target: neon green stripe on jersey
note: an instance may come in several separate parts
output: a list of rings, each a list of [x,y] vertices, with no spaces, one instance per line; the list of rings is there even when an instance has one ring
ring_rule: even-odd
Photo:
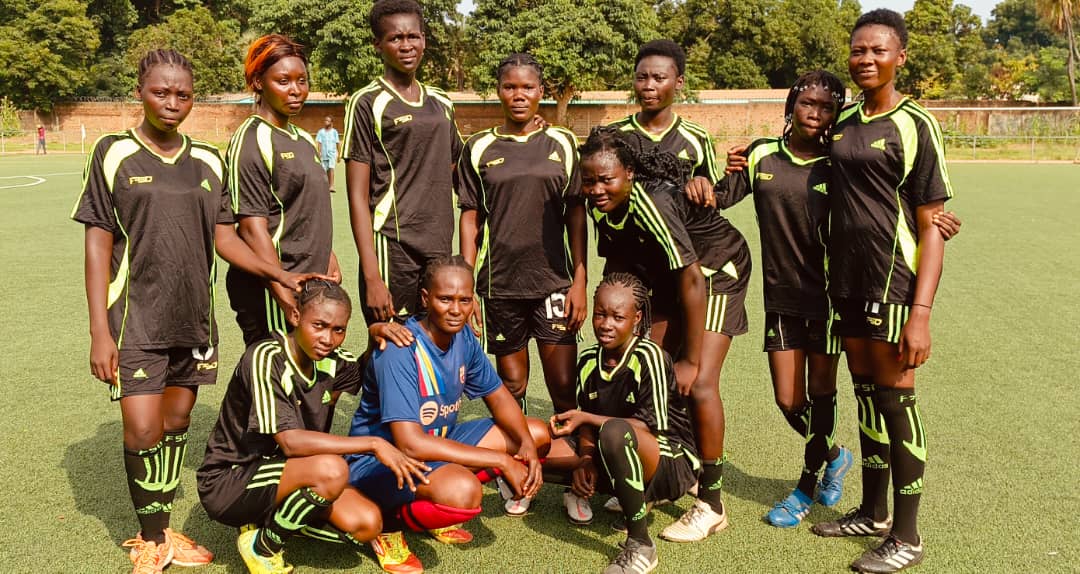
[[[747,159],[748,167],[749,183],[752,191],[756,186],[756,178],[758,166],[762,159],[779,151],[780,147],[778,140],[773,140],[765,144],[759,145],[753,148]]]
[[[677,248],[666,224],[652,200],[636,182],[632,187],[631,195],[632,206],[636,206],[644,227],[655,237],[667,255],[670,269],[678,269],[685,266],[683,259]]]
[[[199,160],[208,165],[219,179],[219,182],[223,177],[224,167],[220,158],[216,153],[201,147],[196,146],[192,146],[191,153],[192,158]]]
[[[917,270],[918,245],[913,232],[907,222],[900,197],[899,191],[904,185],[913,169],[919,145],[917,128],[913,119],[910,115],[903,113],[896,113],[890,117],[897,127],[903,148],[904,168],[903,177],[896,191],[897,212],[896,241],[900,248],[904,262],[913,273]],[[887,286],[885,290],[886,298],[888,293]],[[890,281],[892,271],[890,268]]]
[[[271,435],[277,433],[276,418],[276,406],[273,387],[273,356],[280,352],[280,348],[274,340],[261,343],[254,352],[252,364],[252,401],[255,408],[258,425],[258,432]]]
[[[659,346],[648,339],[638,344],[635,353],[643,359],[651,380],[652,401],[657,425],[657,430],[662,431],[668,430],[669,426],[668,419],[668,394],[666,386],[667,376],[663,354]],[[639,382],[641,378],[640,372],[634,372]]]
[[[385,156],[390,170],[390,177],[385,195],[380,199],[375,208],[372,219],[373,231],[381,230],[390,214],[394,209],[396,198],[396,173],[393,162],[383,143],[382,136],[382,116],[386,108],[393,100],[393,96],[385,91],[377,95],[372,105],[373,123],[376,137]]]
[[[939,123],[935,117],[922,107],[913,102],[903,108],[916,118],[924,121],[930,129],[931,137],[938,162],[938,168],[946,189],[946,193],[949,198],[953,197],[953,190],[946,166],[945,153],[945,147],[943,141],[943,137]]]

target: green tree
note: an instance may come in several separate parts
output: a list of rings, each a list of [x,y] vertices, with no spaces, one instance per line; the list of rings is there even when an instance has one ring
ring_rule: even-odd
[[[239,25],[233,20],[217,20],[205,6],[191,9],[181,9],[169,16],[161,23],[137,30],[130,36],[124,60],[126,69],[134,71],[140,59],[149,51],[155,49],[175,49],[187,57],[192,63],[194,75],[194,87],[197,95],[205,96],[243,89],[240,36]],[[132,83],[128,89],[135,88]]]
[[[1039,49],[1036,56],[1036,68],[1033,73],[1033,83],[1036,87],[1041,102],[1054,103],[1068,102],[1071,94],[1067,73],[1067,64],[1068,56],[1066,48],[1052,46]]]
[[[494,71],[499,61],[509,53],[528,51],[544,66],[546,93],[557,102],[556,123],[565,124],[568,104],[581,90],[629,88],[633,59],[640,44],[658,36],[658,23],[655,11],[648,2],[641,0],[480,0],[467,24],[466,34],[474,40],[470,50],[472,56],[468,68],[473,87],[480,93],[490,93],[495,87]]]
[[[89,64],[100,43],[98,34],[93,23],[86,13],[87,5],[79,0],[45,0],[31,2],[27,0],[0,0],[0,13],[5,14],[0,30],[0,79],[0,97],[6,97],[19,108],[49,110],[53,102],[75,94],[89,79],[88,74]]]
[[[1064,35],[1068,46],[1068,53],[1066,70],[1069,81],[1072,105],[1076,107],[1078,103],[1076,87],[1076,59],[1080,57],[1074,31],[1074,27],[1077,4],[1076,0],[1036,0],[1036,9],[1041,19],[1049,25],[1057,34]]]
[[[1024,48],[1030,50],[1036,47],[1050,46],[1057,41],[1050,27],[1040,19],[1036,10],[1036,0],[1002,0],[992,9],[991,16],[984,30],[983,37],[988,46],[998,46],[1007,47],[1011,39],[1016,38]]]

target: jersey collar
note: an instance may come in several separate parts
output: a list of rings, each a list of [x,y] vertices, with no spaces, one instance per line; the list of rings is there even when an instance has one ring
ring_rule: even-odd
[[[902,96],[895,106],[888,110],[872,116],[869,116],[864,113],[864,101],[859,101],[857,105],[857,113],[862,123],[868,123],[877,119],[888,117],[909,100],[908,96]]]
[[[782,137],[779,141],[779,145],[780,149],[793,164],[800,166],[810,165],[829,158],[827,155],[819,156],[808,159],[804,159],[800,158],[793,153],[787,145]]]
[[[251,117],[253,117],[265,124],[272,129],[277,131],[295,141],[299,139],[299,134],[295,125],[290,122],[285,126],[289,129],[280,128],[256,113]]]
[[[679,122],[680,117],[676,112],[672,111],[672,122],[659,134],[654,134],[648,130],[637,121],[635,112],[629,116],[631,123],[638,132],[654,142],[661,142],[666,135],[672,131]]]
[[[535,135],[539,134],[547,130],[544,128],[535,130],[525,135],[505,134],[499,132],[499,128],[497,126],[491,128],[492,135],[499,139],[510,140],[520,143],[525,143]]]
[[[640,337],[634,336],[623,355],[615,366],[609,372],[604,368],[603,361],[603,348],[597,345],[597,361],[598,371],[602,380],[607,382],[611,381],[615,374],[620,371],[632,354],[638,343]]]
[[[298,365],[293,356],[291,346],[286,336],[278,334],[283,350],[289,364],[298,377],[303,381],[308,389],[313,386],[318,375],[318,370],[317,365],[314,361],[312,365],[313,372],[313,376],[309,378]]]
[[[419,98],[417,102],[412,102],[405,98],[383,78],[380,77],[376,79],[381,85],[401,102],[409,107],[420,108],[424,106],[427,91],[423,83],[417,82],[419,89]]]
[[[188,151],[189,145],[189,138],[185,135],[181,134],[182,139],[182,143],[181,147],[177,153],[171,157],[166,157],[161,155],[156,152],[147,144],[139,136],[136,129],[133,128],[128,130],[133,139],[146,151],[151,154],[165,164],[173,165],[177,163],[182,156]]]

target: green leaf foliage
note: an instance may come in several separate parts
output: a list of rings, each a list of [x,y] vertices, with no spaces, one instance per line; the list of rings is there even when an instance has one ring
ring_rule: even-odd
[[[141,58],[149,51],[155,49],[175,49],[192,61],[196,97],[238,91],[244,89],[239,25],[234,20],[217,20],[207,8],[199,6],[191,9],[181,9],[172,14],[161,23],[138,30],[130,36],[124,60],[125,66],[134,73]]]

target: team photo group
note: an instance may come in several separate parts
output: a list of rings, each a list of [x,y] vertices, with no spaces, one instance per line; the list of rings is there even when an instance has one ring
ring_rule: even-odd
[[[943,207],[952,194],[940,126],[930,113],[895,89],[896,72],[908,61],[903,16],[884,8],[861,15],[850,34],[849,81],[822,70],[805,70],[788,92],[782,133],[729,149],[722,165],[707,130],[672,110],[685,81],[686,53],[670,39],[645,42],[628,71],[639,112],[580,136],[543,120],[544,68],[530,53],[508,53],[493,73],[504,122],[462,138],[448,94],[418,81],[426,42],[423,10],[414,0],[378,0],[368,19],[385,72],[349,97],[340,140],[330,117],[315,137],[293,124],[310,92],[305,48],[284,35],[268,34],[251,42],[243,64],[255,111],[235,131],[226,151],[183,135],[182,124],[195,103],[192,64],[176,50],[151,50],[136,69],[142,123],[96,141],[71,218],[85,226],[85,283],[90,323],[90,369],[119,404],[123,429],[123,466],[138,528],[124,546],[137,574],[212,563],[213,552],[169,525],[188,445],[206,452],[196,473],[199,499],[209,518],[236,530],[236,551],[252,574],[293,572],[284,550],[297,536],[348,545],[375,556],[386,573],[420,573],[424,567],[406,543],[406,531],[467,548],[487,483],[501,494],[505,515],[524,516],[542,487],[560,492],[567,521],[586,526],[605,508],[627,538],[610,552],[610,563],[576,567],[611,574],[644,574],[656,568],[667,543],[720,545],[729,520],[763,521],[779,529],[799,526],[815,504],[833,507],[861,474],[861,503],[847,513],[808,528],[820,537],[873,537],[879,540],[850,564],[858,572],[895,572],[922,562],[925,550],[917,522],[928,450],[915,389],[915,371],[932,356],[930,320],[947,240],[960,231],[960,221]],[[728,516],[723,500],[725,419],[719,381],[732,340],[750,330],[746,305],[765,305],[764,344],[776,402],[804,452],[797,486],[762,516]],[[246,348],[236,366],[218,363],[219,320],[214,311],[218,257],[228,263],[224,286]],[[333,245],[332,191],[340,153],[343,172],[354,246]],[[217,382],[219,369],[229,381],[213,429],[191,426],[200,386]],[[530,340],[534,340],[554,415],[529,417]],[[722,212],[752,195],[761,248],[757,255]],[[858,419],[837,414],[837,376],[841,354],[853,380]],[[367,325],[369,348],[356,354],[341,349],[355,305]],[[681,516],[650,533],[649,512],[687,496],[693,501]],[[359,395],[347,436],[330,432],[340,394]],[[604,266],[600,284],[587,285],[590,234]],[[458,421],[462,402],[482,398],[490,416]],[[839,424],[858,426],[858,446],[837,443]],[[752,272],[762,275],[763,294],[746,297]],[[343,259],[359,262],[359,278],[341,277]],[[596,344],[578,346],[590,325]]]

